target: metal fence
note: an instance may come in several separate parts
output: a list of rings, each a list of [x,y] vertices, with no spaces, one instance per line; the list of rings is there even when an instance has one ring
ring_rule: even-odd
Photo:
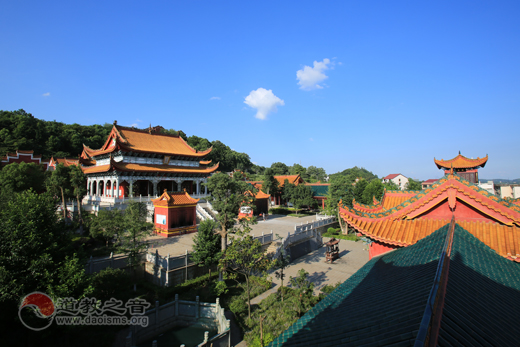
[[[99,259],[95,259],[91,256],[89,260],[85,266],[85,273],[90,274],[97,272],[99,272],[107,268],[115,268],[113,269],[123,268],[127,267],[129,263],[128,256],[120,254],[114,256],[112,252],[108,258]]]

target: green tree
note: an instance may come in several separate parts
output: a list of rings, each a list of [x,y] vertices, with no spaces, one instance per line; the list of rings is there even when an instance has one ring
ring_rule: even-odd
[[[354,184],[357,178],[362,178],[368,181],[371,181],[372,179],[379,178],[371,172],[367,170],[364,168],[360,168],[356,166],[357,167],[350,168],[338,173],[332,174],[329,177],[331,181],[338,177],[339,176],[345,176],[347,177],[349,182]]]
[[[354,190],[353,195],[354,193],[354,197],[357,202],[363,203],[364,200],[363,195],[365,189],[368,184],[368,181],[364,179],[361,179],[355,183]]]
[[[34,163],[23,163],[12,163],[5,166],[0,172],[0,190],[7,192],[19,192],[27,190],[31,188],[40,193],[44,187],[44,180],[45,176],[42,167]]]
[[[308,178],[307,171],[307,169],[301,165],[296,163],[291,167],[290,167],[289,171],[291,175],[300,175],[303,179]]]
[[[291,183],[289,183],[288,179],[285,179],[281,191],[282,194],[281,195],[282,199],[289,201],[292,199],[296,185]]]
[[[240,274],[246,279],[245,287],[247,295],[248,311],[248,318],[251,319],[251,313],[250,294],[251,286],[250,277],[261,272],[265,278],[266,272],[273,264],[264,255],[260,241],[248,234],[250,229],[247,225],[248,222],[244,220],[245,225],[242,231],[237,232],[236,236],[231,236],[231,243],[225,250],[219,263],[219,267],[224,273],[224,279],[232,279],[236,281],[240,284],[239,279]]]
[[[390,182],[383,183],[383,187],[384,186],[386,190],[400,190],[399,186],[392,181],[388,181]]]
[[[408,182],[405,187],[405,190],[410,190],[415,191],[422,190],[422,186],[420,181],[412,180],[414,179],[410,178],[409,177]]]
[[[47,189],[52,193],[61,196],[62,202],[63,217],[65,221],[67,217],[66,201],[66,197],[69,197],[71,194],[71,182],[69,173],[70,169],[62,164],[57,164],[55,170],[51,172],[50,177],[48,177],[46,181]]]
[[[278,270],[274,272],[276,277],[277,278],[281,280],[280,294],[281,292],[281,300],[283,303],[284,297],[284,289],[283,282],[286,275],[285,270],[290,263],[290,256],[288,256],[284,248],[282,248],[279,257],[275,260],[274,267]]]
[[[98,215],[93,217],[90,223],[90,235],[94,238],[100,238],[104,240],[107,248],[109,244],[109,241],[113,239],[117,235],[121,235],[124,229],[123,216],[120,210],[111,210],[101,209],[98,213]]]
[[[319,168],[315,166],[309,166],[307,169],[307,175],[312,179],[316,181],[323,181],[326,177],[326,172],[323,168]]]
[[[228,233],[233,232],[236,220],[241,206],[248,206],[252,207],[254,200],[254,194],[248,194],[252,189],[251,185],[237,177],[231,177],[224,173],[220,172],[211,176],[208,180],[206,184],[211,194],[210,201],[214,209],[218,212],[216,218],[220,228],[219,233],[221,236],[221,250],[225,251],[227,244],[227,239]]]
[[[363,192],[362,199],[360,202],[365,204],[368,205],[373,205],[373,200],[374,196],[378,201],[381,201],[383,193],[385,188],[379,179],[375,179],[373,180],[367,184]]]
[[[300,208],[304,206],[311,206],[315,205],[315,201],[312,196],[313,194],[311,188],[302,184],[301,184],[294,187],[292,191],[291,200],[292,203],[296,209],[296,214]]]
[[[206,266],[209,270],[209,276],[208,281],[211,280],[211,267],[218,264],[221,257],[220,246],[220,235],[214,231],[218,225],[214,220],[205,220],[199,225],[197,234],[193,237],[193,247],[194,251],[193,256],[193,260],[200,266]]]
[[[136,278],[136,268],[140,265],[143,252],[148,249],[148,245],[145,240],[151,233],[153,229],[153,224],[146,221],[148,216],[148,212],[146,204],[137,202],[132,202],[128,204],[123,216],[123,223],[124,231],[121,236],[122,246],[123,252],[128,255],[129,263],[134,273],[134,281]]]
[[[303,269],[299,269],[297,277],[290,277],[290,282],[292,287],[296,292],[296,299],[295,301],[298,314],[299,317],[309,309],[311,308],[312,304],[312,300],[314,287],[314,283],[308,280],[309,273]]]
[[[10,332],[4,336],[4,341],[11,334],[16,337],[16,344],[30,345],[23,339],[28,330],[17,321],[12,319],[18,315],[18,309],[21,299],[26,295],[35,291],[45,292],[52,297],[72,297],[79,298],[90,293],[92,288],[84,271],[84,267],[75,255],[70,245],[70,240],[63,224],[58,222],[56,211],[56,199],[47,193],[36,194],[33,190],[5,195],[0,200],[0,308],[2,312],[0,319],[0,328]]]
[[[273,163],[270,168],[273,170],[273,174],[276,176],[277,175],[285,175],[289,174],[289,169],[287,165],[283,163],[279,162],[275,162],[277,163]]]
[[[83,198],[87,192],[86,186],[87,182],[87,178],[80,167],[75,165],[71,165],[69,170],[70,180],[73,195],[76,197],[77,201],[78,209],[78,214],[81,231],[83,226],[82,209],[81,202]]]
[[[261,190],[265,193],[270,195],[273,196],[277,194],[279,190],[279,181],[274,178],[273,171],[273,170],[269,168],[264,171],[264,181],[263,181]],[[269,201],[268,208],[270,208],[270,203]]]

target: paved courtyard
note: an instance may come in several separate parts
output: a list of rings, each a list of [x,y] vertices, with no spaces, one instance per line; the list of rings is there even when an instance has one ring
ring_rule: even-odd
[[[315,294],[318,294],[320,289],[326,285],[333,285],[339,282],[343,282],[369,261],[367,247],[362,241],[354,242],[355,241],[340,240],[339,247],[339,252],[340,258],[332,264],[325,262],[325,255],[326,247],[324,246],[304,256],[297,259],[288,266],[285,270],[286,276],[284,280],[284,285],[288,285],[290,276],[296,277],[300,269],[305,269],[309,274],[308,279],[315,284]],[[257,304],[262,300],[271,294],[277,291],[281,283],[281,281],[271,274],[273,285],[271,289],[252,300],[252,304]],[[323,238],[324,243],[331,239]]]
[[[289,232],[293,233],[296,225],[304,224],[316,220],[316,216],[296,217],[277,215],[273,215],[265,222],[259,218],[258,220],[258,224],[254,225],[251,234],[254,236],[261,236],[263,231],[265,235],[270,234],[272,230],[274,237],[277,233],[281,237],[286,237]],[[193,248],[193,238],[195,233],[167,238],[155,235],[147,239],[152,242],[149,251],[153,252],[157,249],[160,255],[165,256],[169,254],[173,256],[185,254],[187,249],[189,253]]]

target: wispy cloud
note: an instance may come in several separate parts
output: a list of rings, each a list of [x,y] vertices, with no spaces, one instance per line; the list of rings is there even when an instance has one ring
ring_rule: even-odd
[[[136,119],[136,122],[140,123],[144,122],[142,120],[138,119]]]
[[[282,106],[285,104],[284,101],[273,94],[272,90],[267,90],[263,88],[259,88],[256,90],[251,91],[249,95],[245,99],[244,103],[253,108],[258,110],[255,117],[262,120],[266,119],[269,113],[277,111],[277,106]]]
[[[137,123],[133,123],[133,124],[128,125],[131,127],[138,127],[138,124]]]
[[[314,141],[314,139],[312,138],[308,139],[311,141]]]
[[[217,96],[214,96],[209,99],[210,100],[221,100],[221,98]]]
[[[306,91],[324,88],[318,83],[320,83],[329,77],[324,74],[325,70],[329,69],[329,65],[332,65],[330,59],[325,58],[322,62],[314,61],[313,66],[314,67],[306,66],[302,69],[297,71],[297,79],[301,89]]]
[[[42,96],[46,97],[50,96],[50,92],[49,92],[42,94]]]

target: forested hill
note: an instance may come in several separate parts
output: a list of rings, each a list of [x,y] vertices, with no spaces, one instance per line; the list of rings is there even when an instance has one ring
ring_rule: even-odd
[[[0,111],[0,157],[9,152],[14,152],[18,149],[23,150],[34,150],[35,154],[42,154],[44,158],[57,157],[77,157],[81,154],[84,144],[94,149],[101,148],[112,128],[112,124],[84,126],[77,124],[66,124],[59,122],[41,120],[22,110],[16,111]],[[253,167],[250,158],[247,154],[234,151],[220,141],[212,141],[193,135],[188,138],[184,132],[171,129],[164,132],[170,134],[177,134],[184,138],[190,146],[198,150],[205,150],[213,145],[213,150],[208,157],[215,163],[220,162],[220,171],[231,171],[236,168],[247,172]]]
[[[355,182],[356,178],[362,178],[368,181],[370,181],[373,179],[378,178],[378,176],[369,171],[364,168],[360,168],[356,166],[351,168],[350,168],[337,173],[333,174],[330,175],[330,180],[333,180],[341,176],[346,176],[348,181],[352,183]]]

